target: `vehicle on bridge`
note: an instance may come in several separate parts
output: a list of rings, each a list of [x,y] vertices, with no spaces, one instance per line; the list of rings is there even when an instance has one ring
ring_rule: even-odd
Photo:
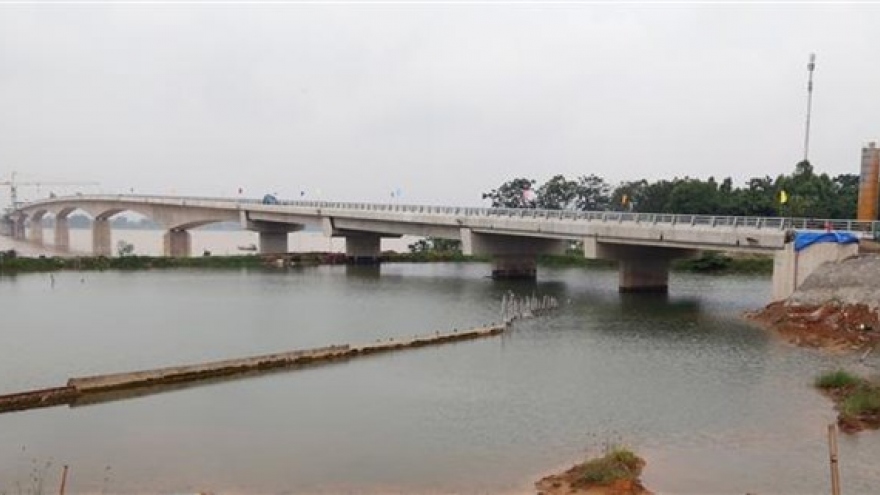
[[[263,196],[262,200],[262,204],[272,205],[276,205],[279,203],[277,197],[271,194],[267,194]]]

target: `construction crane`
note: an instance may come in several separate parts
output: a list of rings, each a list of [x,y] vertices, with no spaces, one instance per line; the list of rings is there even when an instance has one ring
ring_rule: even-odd
[[[88,181],[75,182],[55,181],[44,181],[22,182],[16,181],[17,172],[12,172],[10,180],[6,181],[0,181],[0,186],[9,186],[10,190],[10,202],[9,211],[14,211],[19,204],[18,199],[18,188],[24,186],[31,187],[52,186],[96,186],[100,183]]]

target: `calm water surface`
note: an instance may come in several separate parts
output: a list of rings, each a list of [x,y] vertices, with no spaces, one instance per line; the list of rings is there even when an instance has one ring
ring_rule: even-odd
[[[171,493],[194,491],[269,493],[367,493],[372,492],[527,493],[535,480],[613,442],[627,443],[649,459],[644,478],[648,487],[662,493],[828,493],[825,425],[835,418],[830,403],[809,387],[817,372],[854,362],[852,357],[833,357],[787,346],[739,320],[740,312],[763,305],[771,287],[767,278],[673,275],[669,297],[624,296],[616,293],[616,271],[542,270],[537,284],[499,284],[484,277],[490,269],[484,264],[387,264],[378,269],[320,267],[281,272],[245,271],[57,272],[53,288],[46,274],[0,277],[0,393],[61,384],[70,376],[130,370],[339,343],[356,343],[478,325],[496,320],[502,292],[553,294],[566,304],[554,316],[518,323],[503,337],[357,359],[353,361],[93,404],[0,415],[0,494],[26,485],[34,469],[44,470],[47,486],[56,486],[61,464],[70,464],[72,492]],[[841,464],[845,493],[878,493],[880,485],[880,435],[868,433],[841,439]]]

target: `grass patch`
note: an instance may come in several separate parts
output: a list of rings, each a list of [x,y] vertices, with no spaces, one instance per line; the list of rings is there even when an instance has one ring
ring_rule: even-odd
[[[880,387],[874,386],[867,384],[861,384],[840,403],[840,412],[843,416],[852,418],[867,415],[873,415],[880,414]]]
[[[817,388],[824,389],[837,389],[855,386],[860,383],[860,379],[857,377],[841,369],[823,374],[816,378],[814,384]]]
[[[874,381],[853,375],[843,370],[836,370],[817,377],[814,383],[816,387],[824,391],[835,402],[838,413],[838,423],[843,431],[852,433],[869,428],[873,429],[880,428],[880,384]]]
[[[590,460],[576,467],[575,486],[581,486],[597,484],[602,485],[608,485],[621,480],[635,481],[640,475],[644,464],[643,460],[630,450],[622,447],[616,447],[600,458]]]

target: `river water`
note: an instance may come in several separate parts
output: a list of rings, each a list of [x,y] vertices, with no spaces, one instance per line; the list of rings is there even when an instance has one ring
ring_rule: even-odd
[[[825,425],[835,419],[831,404],[810,387],[815,374],[840,366],[854,367],[854,357],[827,355],[786,345],[740,320],[741,312],[761,306],[769,297],[770,281],[761,277],[718,277],[672,274],[670,296],[618,295],[615,271],[541,268],[538,283],[499,283],[487,279],[487,264],[386,264],[378,268],[328,266],[276,271],[246,270],[188,270],[76,273],[34,274],[0,277],[0,393],[63,384],[68,377],[235,357],[337,343],[354,343],[475,326],[496,320],[503,292],[553,294],[564,304],[554,315],[520,322],[501,337],[361,358],[345,362],[73,407],[59,407],[0,415],[0,493],[26,493],[35,475],[54,491],[63,464],[70,465],[70,493],[177,493],[203,491],[230,493],[529,493],[533,481],[616,442],[630,446],[649,460],[643,478],[648,487],[661,493],[829,493]],[[840,458],[844,493],[877,493],[880,481],[880,435],[871,432],[841,437]]]

